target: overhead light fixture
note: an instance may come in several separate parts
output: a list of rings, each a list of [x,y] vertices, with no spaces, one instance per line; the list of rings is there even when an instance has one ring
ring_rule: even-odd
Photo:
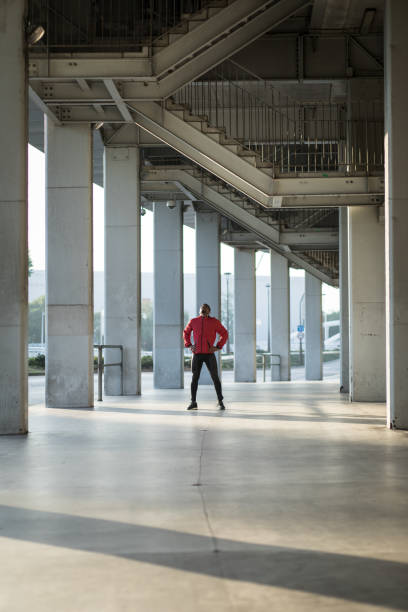
[[[146,214],[146,209],[143,207],[141,207],[140,211],[140,215],[143,216]]]
[[[30,45],[34,45],[40,41],[43,37],[45,34],[45,30],[43,26],[39,25],[38,26],[34,26],[29,29],[27,37],[27,43]]]
[[[97,130],[101,129],[104,124],[104,122],[103,121],[99,121],[94,124],[94,129]]]
[[[168,200],[166,204],[169,209],[174,209],[176,206],[176,201],[174,200]]]

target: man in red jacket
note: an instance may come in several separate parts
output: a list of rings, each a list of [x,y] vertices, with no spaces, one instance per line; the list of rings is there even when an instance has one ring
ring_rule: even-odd
[[[200,375],[203,363],[205,363],[209,371],[214,384],[218,400],[218,406],[220,410],[224,410],[222,390],[221,383],[218,375],[217,362],[214,353],[222,349],[228,338],[228,332],[223,326],[219,320],[210,316],[211,309],[209,305],[204,303],[200,308],[200,316],[190,320],[183,332],[184,342],[185,347],[189,347],[194,354],[192,362],[191,403],[186,410],[197,410],[196,394]],[[214,344],[217,332],[220,337],[216,347]],[[194,337],[194,345],[191,341],[192,332]]]

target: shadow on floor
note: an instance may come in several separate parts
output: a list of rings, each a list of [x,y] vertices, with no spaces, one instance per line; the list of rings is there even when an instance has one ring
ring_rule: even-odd
[[[233,413],[229,408],[225,411],[206,409],[201,409],[187,413],[185,409],[181,410],[174,410],[168,409],[164,410],[152,409],[125,408],[102,406],[98,405],[93,408],[86,409],[95,412],[133,414],[139,415],[184,416],[189,413],[192,418],[199,416],[203,417],[235,419],[268,420],[277,421],[316,422],[343,423],[373,425],[386,426],[386,421],[385,417],[374,417],[370,418],[357,416],[355,417],[340,417],[321,414],[320,416],[301,416],[282,414]],[[84,410],[82,409],[68,409],[71,410]]]
[[[210,537],[118,522],[0,505],[0,535],[6,538],[114,556],[175,569],[238,581],[242,581],[342,599],[355,602],[387,607],[396,610],[408,610],[408,564],[372,558],[283,547],[264,546],[226,539],[218,540],[214,550],[214,539]]]

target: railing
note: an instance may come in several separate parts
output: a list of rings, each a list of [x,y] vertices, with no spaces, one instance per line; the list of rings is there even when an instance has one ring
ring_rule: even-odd
[[[232,61],[228,60],[212,70],[201,79],[188,84],[179,90],[174,97],[177,102],[187,105],[193,115],[204,117],[211,126],[224,129],[228,137],[258,154],[261,162],[271,164],[278,173],[306,173],[339,172],[349,174],[382,172],[384,163],[383,145],[384,133],[382,102],[355,103],[348,109],[345,103],[338,103],[294,100],[280,89],[271,85]]]
[[[35,47],[36,53],[42,49],[51,52],[120,51],[136,51],[145,46],[151,46],[156,39],[164,35],[173,28],[187,21],[187,15],[205,8],[210,0],[79,0],[71,2],[62,2],[58,0],[29,0],[28,22],[32,25],[42,25],[46,32],[43,41]]]
[[[279,367],[279,380],[280,378],[280,372],[281,360],[280,355],[276,354],[268,353],[257,353],[255,358],[261,357],[262,359],[263,383],[264,382],[266,381],[266,357],[270,357],[271,359],[270,367]],[[277,358],[277,360],[274,364],[272,361],[273,358]]]
[[[98,401],[102,401],[102,376],[105,368],[107,367],[120,366],[120,381],[121,391],[120,395],[123,395],[123,345],[107,345],[97,344],[93,346],[98,350],[98,362],[97,366],[98,376]],[[108,364],[104,363],[103,354],[103,349],[120,349],[121,359],[119,363],[112,363]]]

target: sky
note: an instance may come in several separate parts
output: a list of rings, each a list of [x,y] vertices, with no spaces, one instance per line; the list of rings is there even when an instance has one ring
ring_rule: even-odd
[[[29,145],[29,181],[28,185],[29,205],[29,248],[34,270],[45,270],[45,154]],[[103,272],[104,266],[104,192],[102,187],[93,184],[94,228],[93,234],[94,242],[94,270]],[[147,210],[145,215],[141,219],[142,226],[141,237],[141,264],[142,272],[153,272],[153,214]],[[184,273],[195,273],[195,230],[184,226]],[[323,283],[323,311],[328,312],[337,311],[339,307],[339,290]],[[221,273],[234,272],[234,249],[221,243]],[[270,262],[268,253],[257,252],[256,259],[256,274],[263,276],[268,276]],[[291,276],[304,276],[304,271],[291,269],[290,272]]]

